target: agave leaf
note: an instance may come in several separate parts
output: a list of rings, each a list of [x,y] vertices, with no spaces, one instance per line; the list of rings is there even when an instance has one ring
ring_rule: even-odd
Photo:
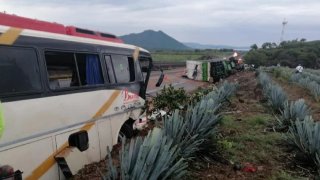
[[[311,116],[307,116],[301,121],[297,121],[295,122],[295,126],[291,126],[289,130],[289,134],[288,137],[291,142],[293,142],[296,147],[303,153],[307,156],[314,161],[320,171],[319,156],[320,142],[320,127],[319,122],[314,122]]]
[[[159,128],[159,130],[154,129],[157,130],[152,133],[152,137],[151,142],[152,142],[150,151],[147,157],[143,167],[141,167],[142,169],[141,173],[139,177],[141,177],[138,179],[148,179],[150,173],[152,169],[152,168],[149,167],[152,166],[154,164],[161,146],[163,138],[162,139],[162,134]]]
[[[105,179],[107,179],[114,180],[118,178],[118,173],[112,162],[111,152],[110,151],[109,147],[107,147],[108,164],[108,173],[109,173]]]

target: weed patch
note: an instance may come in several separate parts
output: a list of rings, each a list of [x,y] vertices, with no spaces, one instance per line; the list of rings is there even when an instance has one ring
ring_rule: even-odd
[[[258,114],[256,115],[247,117],[242,119],[242,121],[236,121],[237,117],[228,115],[223,117],[221,125],[221,128],[228,131],[224,131],[229,134],[219,141],[225,153],[225,155],[231,157],[231,160],[238,162],[245,162],[262,163],[260,162],[270,159],[267,157],[273,157],[273,154],[277,154],[281,153],[281,149],[276,147],[278,143],[280,143],[282,139],[282,134],[275,132],[265,132],[264,129],[266,124],[272,120],[272,116],[268,114]],[[232,131],[237,133],[232,134],[228,133],[228,132]]]

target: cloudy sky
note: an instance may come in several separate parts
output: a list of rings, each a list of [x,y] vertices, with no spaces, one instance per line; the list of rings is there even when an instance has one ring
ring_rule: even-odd
[[[161,30],[182,42],[196,42],[204,44],[219,44],[241,46],[248,46],[254,43],[260,44],[267,41],[275,42],[279,42],[282,28],[282,21],[286,18],[288,22],[285,31],[284,40],[300,38],[305,38],[308,40],[313,40],[320,39],[320,0],[134,0],[82,0],[0,0],[0,10],[12,14],[70,25],[75,25],[84,28],[113,33],[117,35],[121,35],[141,32],[148,29]]]

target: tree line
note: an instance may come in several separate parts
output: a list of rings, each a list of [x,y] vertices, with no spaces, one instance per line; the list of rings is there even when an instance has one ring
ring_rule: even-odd
[[[278,44],[274,42],[265,42],[259,48],[256,44],[250,45],[250,51],[244,55],[245,62],[248,64],[254,64],[257,66],[268,66],[280,64],[282,66],[295,67],[299,64],[305,67],[312,68],[320,68],[320,41],[308,41],[304,38],[303,38],[299,40],[298,39],[287,41],[283,41]]]

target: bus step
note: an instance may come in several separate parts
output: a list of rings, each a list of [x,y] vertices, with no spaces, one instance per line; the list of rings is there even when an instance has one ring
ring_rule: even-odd
[[[76,147],[67,147],[54,157],[60,169],[66,178],[70,178],[77,173],[80,169],[84,167],[85,164],[89,164],[89,162],[85,154],[85,153],[80,152],[78,148]]]

